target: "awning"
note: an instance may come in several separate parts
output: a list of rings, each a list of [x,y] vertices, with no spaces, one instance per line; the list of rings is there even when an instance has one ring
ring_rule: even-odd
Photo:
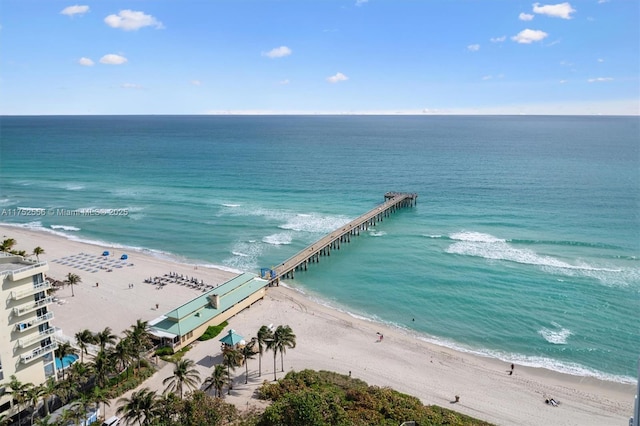
[[[157,337],[174,339],[177,335],[161,330],[159,330],[151,328],[148,332],[153,335]]]

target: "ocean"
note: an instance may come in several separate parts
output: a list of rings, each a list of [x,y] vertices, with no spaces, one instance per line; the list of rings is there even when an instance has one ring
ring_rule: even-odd
[[[134,255],[136,250],[192,264],[259,273],[260,268],[278,264],[317,239],[383,202],[385,191],[418,192],[417,206],[400,210],[321,261],[285,284],[324,304],[362,318],[391,325],[422,339],[460,350],[521,364],[624,383],[635,381],[640,350],[640,117],[518,116],[74,116],[0,117],[0,222],[118,248]]]

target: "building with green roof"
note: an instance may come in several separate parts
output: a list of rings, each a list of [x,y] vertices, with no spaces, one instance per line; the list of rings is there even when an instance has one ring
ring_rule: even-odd
[[[163,345],[171,347],[177,351],[200,337],[209,326],[220,324],[264,297],[268,282],[251,273],[243,273],[230,280],[208,291],[154,320],[149,323],[150,333],[160,339]]]

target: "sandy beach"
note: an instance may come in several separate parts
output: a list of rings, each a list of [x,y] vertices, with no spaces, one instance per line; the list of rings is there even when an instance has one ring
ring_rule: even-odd
[[[597,380],[516,365],[510,376],[510,363],[455,351],[426,342],[409,333],[357,318],[313,302],[297,291],[284,287],[268,288],[266,297],[230,320],[230,327],[249,340],[262,325],[289,324],[297,337],[297,348],[287,351],[284,361],[285,371],[306,369],[330,370],[360,378],[371,385],[387,386],[419,398],[426,404],[436,404],[500,425],[626,425],[633,409],[635,386]],[[160,289],[143,281],[149,278],[175,272],[213,284],[224,282],[234,276],[232,272],[178,263],[140,253],[72,241],[49,233],[2,226],[0,230],[4,238],[14,238],[17,242],[16,249],[29,253],[38,245],[46,251],[39,259],[50,262],[49,277],[61,280],[70,272],[78,274],[83,281],[72,290],[67,286],[56,292],[59,302],[51,306],[54,316],[53,325],[61,329],[64,335],[72,338],[77,331],[87,328],[95,332],[109,326],[118,335],[138,319],[151,320],[201,293],[183,286],[169,284]],[[267,352],[262,360],[262,376],[258,378],[258,359],[249,361],[249,382],[246,386],[244,368],[236,370],[234,388],[227,400],[241,408],[265,404],[252,397],[254,390],[265,380],[273,380],[273,353]],[[120,268],[101,269],[92,272],[59,263],[60,258],[81,255],[98,261],[105,249],[117,261],[124,252],[129,256]],[[209,375],[213,365],[221,361],[219,339],[199,343],[186,355],[196,362],[203,378]],[[161,381],[171,374],[171,365],[165,365],[144,385],[162,391]],[[557,408],[544,403],[545,397],[552,397],[561,402]],[[107,417],[118,408],[114,401],[107,409]],[[458,403],[453,402],[455,394],[461,396]],[[278,358],[278,378],[282,375]],[[384,335],[382,342],[377,333]]]

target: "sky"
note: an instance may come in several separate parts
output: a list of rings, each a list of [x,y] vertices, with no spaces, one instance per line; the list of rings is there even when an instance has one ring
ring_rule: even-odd
[[[168,114],[577,114],[640,115],[640,2],[636,0],[578,0],[550,3],[514,0],[128,0],[70,1],[48,0],[0,0],[0,115]]]

